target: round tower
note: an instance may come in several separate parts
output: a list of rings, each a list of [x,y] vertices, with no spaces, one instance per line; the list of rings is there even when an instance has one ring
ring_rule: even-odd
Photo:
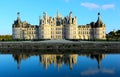
[[[94,39],[104,39],[105,37],[105,23],[104,25],[100,17],[100,12],[98,12],[98,18],[95,24],[94,29]]]

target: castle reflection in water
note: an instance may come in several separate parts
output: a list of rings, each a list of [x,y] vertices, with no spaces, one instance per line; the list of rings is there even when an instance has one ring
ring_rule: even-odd
[[[86,53],[81,54],[77,54],[67,53],[63,54],[65,53],[61,54],[45,54],[47,53],[43,54],[42,52],[42,54],[31,52],[33,53],[26,53],[12,54],[14,59],[17,63],[18,70],[19,68],[20,70],[20,65],[22,60],[25,60],[31,57],[32,56],[39,56],[39,60],[42,65],[43,63],[44,68],[47,69],[48,69],[48,67],[52,64],[53,64],[58,67],[59,70],[61,66],[62,67],[63,64],[67,65],[67,67],[68,65],[71,71],[72,69],[74,64],[77,64],[77,60],[78,56],[85,56],[92,59],[96,59],[96,60],[98,64],[96,65],[98,65],[98,69],[100,69],[100,65],[101,61],[105,56],[105,54],[95,54],[93,53],[89,54],[91,53],[87,54],[88,53],[84,54]]]

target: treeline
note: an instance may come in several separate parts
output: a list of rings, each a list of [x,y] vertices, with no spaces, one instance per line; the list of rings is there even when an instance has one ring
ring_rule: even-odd
[[[111,31],[106,35],[106,39],[109,40],[120,41],[120,30],[116,30],[118,31]]]
[[[7,41],[12,40],[12,35],[0,35],[0,41]]]

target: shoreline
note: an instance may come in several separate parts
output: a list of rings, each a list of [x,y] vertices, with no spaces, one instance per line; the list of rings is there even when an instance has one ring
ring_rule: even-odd
[[[120,54],[120,50],[118,49],[105,49],[107,50],[101,49],[0,49],[0,54]]]
[[[60,41],[56,40],[58,41],[53,41],[49,40],[51,41],[26,41],[12,42],[0,42],[0,49],[120,49],[120,42],[115,41],[117,42],[112,42],[108,41],[110,42],[104,41],[106,42],[94,41],[63,41],[65,40]]]

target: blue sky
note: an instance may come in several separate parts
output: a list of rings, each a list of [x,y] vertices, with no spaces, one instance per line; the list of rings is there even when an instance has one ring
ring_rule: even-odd
[[[116,30],[120,29],[120,0],[1,0],[0,3],[0,35],[7,34],[12,34],[12,25],[14,21],[17,17],[17,12],[20,12],[21,16],[21,20],[23,21],[27,20],[26,21],[32,24],[38,25],[39,23],[39,16],[42,16],[44,11],[46,11],[49,16],[55,16],[57,12],[58,9],[62,16],[66,16],[68,15],[70,11],[72,11],[74,16],[77,16],[78,22],[78,24],[82,25],[83,24],[88,24],[92,21],[95,21],[96,23],[97,18],[97,14],[100,10],[101,16],[102,21],[106,24],[107,32],[107,33],[112,30],[114,29]]]

